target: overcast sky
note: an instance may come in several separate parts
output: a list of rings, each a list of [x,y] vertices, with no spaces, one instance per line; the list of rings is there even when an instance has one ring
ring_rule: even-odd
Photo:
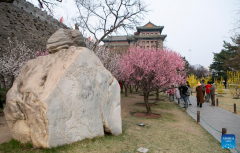
[[[234,35],[233,34],[234,24],[239,17],[237,13],[240,7],[240,0],[145,0],[145,3],[149,5],[147,9],[152,10],[146,14],[145,20],[143,21],[141,26],[145,25],[146,23],[150,21],[155,25],[164,26],[162,33],[167,35],[165,46],[179,53],[183,56],[189,61],[191,65],[199,64],[207,67],[212,63],[213,59],[213,53],[211,52],[219,53],[223,47],[223,40],[231,41],[230,37]],[[71,18],[76,11],[74,9],[74,5],[73,0],[64,1],[60,4],[64,7],[58,9],[53,12],[57,19],[63,16],[64,20],[64,23],[69,23]],[[37,6],[37,0],[27,0],[36,4]],[[123,36],[126,33],[122,33]]]
[[[230,41],[230,37],[233,35],[231,31],[234,27],[234,23],[237,18],[237,11],[240,5],[238,0],[147,0],[147,3],[150,3],[149,8],[154,11],[149,13],[145,21],[146,22],[150,21],[157,25],[163,25],[164,27],[163,34],[167,34],[167,38],[165,44],[168,47],[178,52],[183,56],[189,61],[191,65],[200,64],[204,66],[208,66],[212,63],[213,59],[213,52],[219,53],[223,47],[223,40]]]

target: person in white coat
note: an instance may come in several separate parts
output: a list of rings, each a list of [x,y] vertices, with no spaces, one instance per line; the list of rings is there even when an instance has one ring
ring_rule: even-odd
[[[176,87],[174,91],[174,96],[175,94],[176,99],[180,99],[181,98],[179,89]]]

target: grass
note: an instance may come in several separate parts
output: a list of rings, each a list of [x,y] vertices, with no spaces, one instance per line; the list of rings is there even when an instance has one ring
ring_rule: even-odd
[[[169,102],[168,100],[157,102],[157,106],[151,107],[153,113],[159,114],[162,116],[157,119],[138,118],[131,115],[132,112],[146,112],[146,107],[135,105],[136,103],[143,102],[143,97],[136,93],[132,94],[129,93],[129,97],[122,96],[121,100],[122,112],[122,120],[123,134],[118,136],[106,135],[102,137],[95,138],[91,140],[87,139],[72,144],[50,149],[33,149],[30,144],[21,145],[18,141],[14,140],[0,145],[0,152],[30,152],[34,153],[43,152],[49,153],[60,152],[76,152],[83,153],[87,152],[96,153],[100,152],[103,153],[130,153],[135,152],[140,147],[149,148],[149,153],[162,152],[178,153],[195,152],[203,153],[210,152],[214,152],[218,153],[223,152],[231,152],[228,150],[222,149],[220,143],[201,126],[197,124],[195,120],[193,119],[186,113],[179,106],[173,102]],[[143,127],[138,126],[139,123],[143,123],[147,126]],[[160,94],[160,98],[166,98],[164,94]],[[133,97],[135,98],[128,98]]]
[[[217,99],[218,97],[219,102],[219,107],[223,108],[224,109],[234,113],[234,108],[233,106],[235,102],[237,107],[238,107],[237,110],[237,115],[240,115],[240,99],[233,99],[232,95],[230,93],[229,89],[225,89],[225,94],[221,94],[222,96],[223,97],[219,97],[216,96]]]

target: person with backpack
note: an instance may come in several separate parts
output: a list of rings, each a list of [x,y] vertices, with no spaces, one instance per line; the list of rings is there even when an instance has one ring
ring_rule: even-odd
[[[188,89],[188,86],[186,84],[181,87],[182,91],[182,95],[181,96],[183,99],[185,103],[185,106],[182,108],[188,107],[188,102],[187,97],[188,97],[187,93]]]
[[[187,87],[188,89],[186,93],[188,102],[189,102],[189,105],[192,105],[189,99],[189,98],[191,94],[191,88],[188,81],[187,82]]]

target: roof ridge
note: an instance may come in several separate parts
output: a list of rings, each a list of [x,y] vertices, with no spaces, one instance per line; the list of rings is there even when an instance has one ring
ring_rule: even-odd
[[[150,23],[151,24],[155,26],[155,27],[159,27],[158,26],[149,21],[148,23],[141,27],[144,27]]]
[[[127,35],[116,35],[118,36],[112,36],[115,37],[129,36]],[[113,37],[109,36],[107,37]]]

